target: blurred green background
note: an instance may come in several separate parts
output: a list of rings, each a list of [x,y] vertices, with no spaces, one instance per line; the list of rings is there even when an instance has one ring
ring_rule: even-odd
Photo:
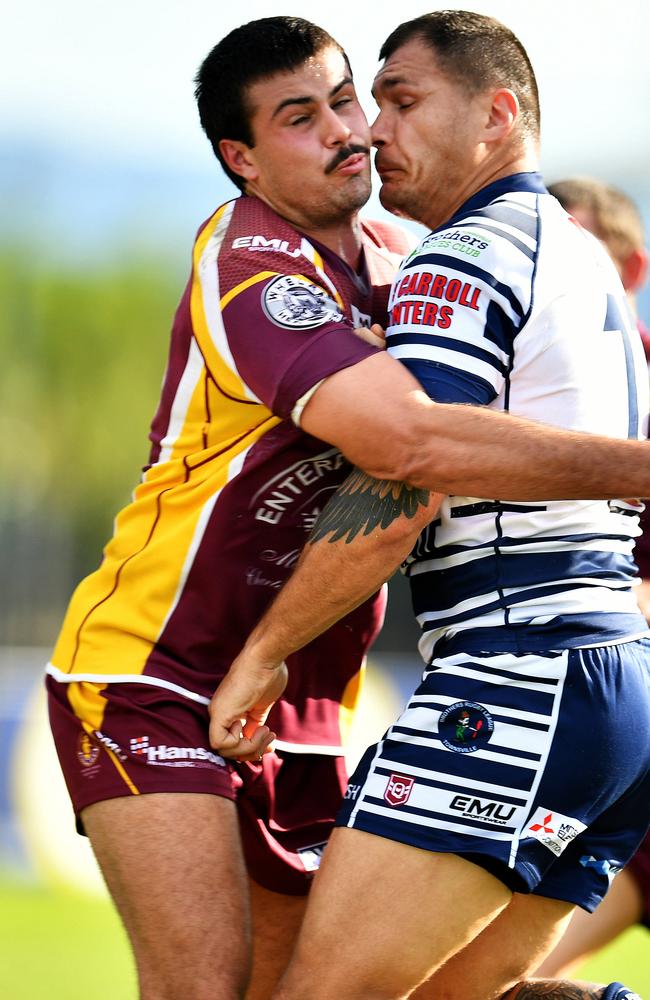
[[[3,575],[1,642],[6,644],[47,643],[53,638],[71,583],[97,564],[116,509],[128,501],[129,491],[147,458],[147,432],[164,369],[168,334],[181,282],[168,263],[132,259],[82,270],[28,258],[27,252],[6,250],[0,257],[0,296],[4,307],[0,315],[0,398],[4,401],[0,437],[0,538]]]
[[[135,974],[122,928],[108,902],[90,899],[69,892],[19,887],[0,879],[0,939],[8,957],[8,967],[0,970],[3,996],[10,1000],[89,1000],[136,1000]],[[650,971],[648,967],[648,932],[638,927],[627,932],[598,956],[576,970],[575,977],[597,982],[620,980],[644,997],[650,997]],[[74,942],[74,960],[70,960],[71,942]]]

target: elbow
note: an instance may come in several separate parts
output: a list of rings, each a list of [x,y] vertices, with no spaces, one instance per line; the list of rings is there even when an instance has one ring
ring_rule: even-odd
[[[458,456],[455,448],[451,447],[447,421],[446,407],[434,403],[421,393],[417,393],[409,400],[410,406],[403,412],[398,433],[393,433],[384,437],[381,457],[382,471],[364,469],[377,478],[401,481],[416,487],[448,493]]]
[[[384,473],[383,478],[407,483],[411,486],[441,493],[449,493],[454,480],[454,468],[456,464],[447,447],[435,437],[425,440],[421,437],[414,437],[393,459],[389,469]]]
[[[411,486],[446,493],[450,492],[451,478],[449,464],[442,453],[442,449],[430,448],[421,449],[406,457],[401,472],[401,479]]]

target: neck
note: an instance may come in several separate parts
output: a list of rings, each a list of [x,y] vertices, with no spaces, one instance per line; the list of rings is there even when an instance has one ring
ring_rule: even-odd
[[[356,214],[344,223],[339,223],[324,227],[315,227],[307,225],[298,226],[308,238],[315,240],[334,252],[355,270],[357,270],[362,250],[362,228],[358,217]]]
[[[445,219],[434,216],[434,206],[430,219],[423,220],[432,230],[437,228],[455,215],[462,205],[482,189],[499,180],[517,173],[534,171],[538,169],[538,158],[536,150],[529,146],[523,149],[519,146],[515,149],[503,149],[478,160],[474,169],[469,174],[466,181],[460,184],[456,192],[456,197],[443,207],[446,212]]]
[[[357,209],[352,210],[334,221],[319,223],[298,212],[289,204],[275,202],[253,184],[248,184],[246,194],[253,196],[264,202],[278,215],[300,232],[330,249],[356,270],[359,263],[362,246],[362,231]]]

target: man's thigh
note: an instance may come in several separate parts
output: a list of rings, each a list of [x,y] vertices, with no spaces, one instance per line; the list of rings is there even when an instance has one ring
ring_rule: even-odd
[[[413,995],[413,1000],[496,1000],[518,982],[534,973],[543,957],[549,953],[566,928],[574,908],[566,902],[530,895],[514,894],[508,906],[469,944],[454,956],[418,990]]]
[[[405,996],[453,954],[478,934],[510,900],[510,893],[500,881],[481,868],[453,855],[436,854],[355,830],[337,829],[332,837],[313,888],[294,958],[277,994],[285,1000],[316,1000],[340,996],[350,1000],[378,1000]]]
[[[230,800],[211,795],[160,793],[112,799],[91,805],[82,812],[83,823],[112,896],[130,938],[135,955],[143,998],[161,1000],[202,1000],[219,996],[227,1000],[242,997],[250,971],[250,923],[247,885],[235,807]]]
[[[250,891],[253,933],[253,965],[251,978],[245,1000],[269,1000],[278,981],[287,966],[295,944],[307,903],[307,896],[289,895],[265,889],[250,878]]]

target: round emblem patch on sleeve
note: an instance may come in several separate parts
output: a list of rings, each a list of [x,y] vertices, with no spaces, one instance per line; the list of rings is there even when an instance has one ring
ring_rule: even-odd
[[[338,306],[319,286],[293,275],[282,275],[274,279],[266,285],[262,293],[261,301],[264,312],[269,319],[278,326],[291,329],[310,329],[328,322],[339,322],[344,318]]]

